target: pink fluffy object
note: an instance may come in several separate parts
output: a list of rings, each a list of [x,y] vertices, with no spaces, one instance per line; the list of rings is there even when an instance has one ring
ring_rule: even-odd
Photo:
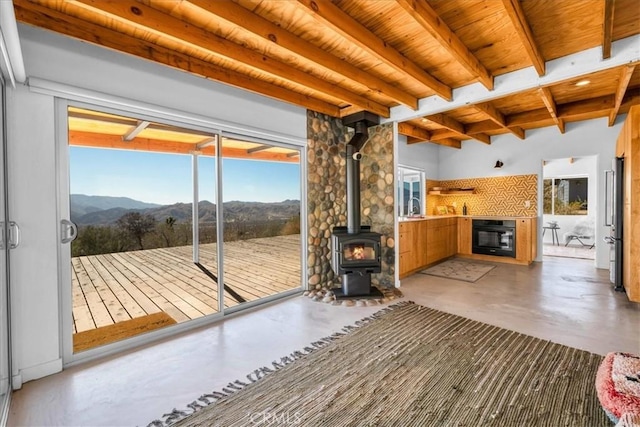
[[[629,421],[635,425],[635,420],[640,419],[640,357],[629,353],[615,352],[607,354],[601,363],[597,372],[595,384],[598,398],[603,408],[612,419],[612,420],[620,425],[628,425]]]

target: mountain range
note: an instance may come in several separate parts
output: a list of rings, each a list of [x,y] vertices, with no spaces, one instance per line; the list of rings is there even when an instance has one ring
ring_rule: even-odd
[[[71,220],[79,226],[96,225],[113,225],[120,217],[129,212],[138,212],[151,215],[158,221],[163,221],[169,217],[173,217],[178,223],[192,221],[192,203],[177,203],[170,205],[162,205],[147,203],[124,197],[90,196],[79,194],[71,194]],[[281,202],[270,203],[233,201],[223,203],[225,222],[284,220],[300,214],[300,202],[296,200],[286,200]],[[214,222],[216,218],[216,205],[208,201],[202,201],[198,203],[199,222]]]

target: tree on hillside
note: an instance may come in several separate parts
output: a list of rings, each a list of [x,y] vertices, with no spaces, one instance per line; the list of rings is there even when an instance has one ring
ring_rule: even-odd
[[[154,217],[148,214],[142,214],[138,212],[130,212],[117,219],[117,226],[126,231],[135,239],[138,244],[140,249],[144,249],[142,240],[144,236],[155,228],[156,221]]]
[[[174,237],[175,233],[174,226],[176,223],[176,219],[172,216],[168,216],[165,220],[164,224],[160,224],[158,228],[160,235],[163,239],[166,246],[167,247],[175,246],[174,242],[175,238]]]
[[[78,237],[73,241],[71,246],[73,257],[87,255],[93,255],[120,252],[132,249],[132,240],[126,231],[115,227],[107,226],[98,226],[88,225],[90,226],[80,227],[78,231]]]

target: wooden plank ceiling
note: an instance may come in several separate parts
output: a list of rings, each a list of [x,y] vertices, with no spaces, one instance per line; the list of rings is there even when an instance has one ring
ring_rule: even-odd
[[[615,43],[640,35],[640,8],[637,0],[242,0],[231,1],[215,0],[13,0],[18,21],[37,26],[337,117],[365,110],[394,120],[394,107],[401,106],[418,112],[413,117],[398,119],[400,133],[408,136],[409,143],[427,141],[459,149],[466,139],[490,145],[492,135],[509,133],[524,140],[529,129],[555,125],[564,134],[566,123],[607,116],[610,125],[640,99],[640,66],[638,59],[592,71],[586,66],[584,74],[552,79],[532,89],[527,85],[481,101],[455,102],[457,91],[477,85],[491,95],[498,77],[530,68],[535,76],[547,76],[549,61],[597,49],[603,59],[616,58]],[[433,99],[446,104],[435,112],[422,114],[424,104]]]

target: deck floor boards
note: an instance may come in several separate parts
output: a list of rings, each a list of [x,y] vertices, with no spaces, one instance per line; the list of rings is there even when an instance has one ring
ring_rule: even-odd
[[[74,333],[97,328],[163,311],[179,323],[218,312],[218,285],[194,264],[191,245],[176,247],[76,257],[72,258],[72,291],[73,329]],[[300,234],[230,242],[226,242],[224,248],[225,253],[224,278],[225,284],[247,301],[251,301],[301,287]],[[200,244],[199,249],[201,263],[217,277],[217,249],[215,244]],[[225,291],[225,308],[240,304]]]

